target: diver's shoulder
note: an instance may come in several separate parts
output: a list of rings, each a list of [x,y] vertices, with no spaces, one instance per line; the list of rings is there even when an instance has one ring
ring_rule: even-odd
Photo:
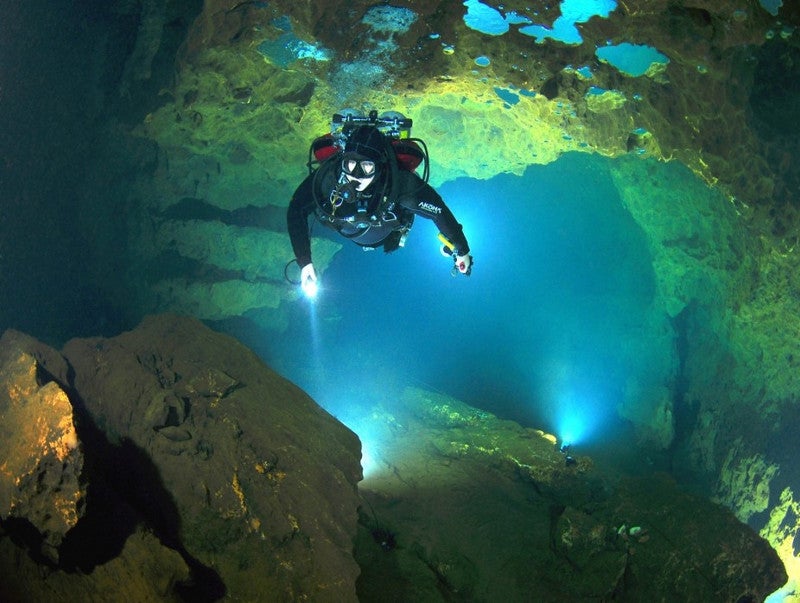
[[[418,189],[422,186],[429,186],[418,174],[404,170],[400,170],[397,174],[399,187],[403,190],[409,190]]]
[[[335,185],[338,178],[338,164],[330,160],[320,165],[316,171],[309,175],[309,179],[313,182],[316,182],[319,187],[324,189]]]

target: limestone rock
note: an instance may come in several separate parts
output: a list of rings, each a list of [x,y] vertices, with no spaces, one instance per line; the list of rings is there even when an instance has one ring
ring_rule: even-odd
[[[41,536],[40,550],[35,552],[56,562],[58,557],[57,550],[67,532],[76,525],[84,510],[85,485],[81,479],[84,459],[76,430],[72,405],[65,391],[57,384],[40,373],[40,364],[35,356],[38,343],[17,332],[7,331],[0,340],[0,521],[16,520],[27,521]]]
[[[555,438],[502,420],[443,396],[408,388],[400,405],[374,408],[358,431],[373,435],[375,442],[364,441],[375,463],[366,469],[361,489],[364,500],[357,554],[363,572],[358,584],[360,601],[461,600],[492,601],[570,601],[593,600],[648,601],[725,601],[762,600],[787,579],[781,561],[770,545],[723,507],[681,491],[671,479],[662,475],[619,479],[603,474],[587,458],[577,457],[569,464],[554,445]]]
[[[155,528],[162,541],[179,550],[192,566],[195,577],[205,576],[207,583],[232,599],[249,600],[295,600],[304,598],[343,601],[355,601],[355,582],[359,569],[350,552],[356,529],[358,499],[355,486],[360,477],[359,444],[357,437],[320,408],[301,391],[268,369],[256,356],[233,339],[213,332],[195,320],[166,315],[146,319],[138,328],[114,338],[71,340],[62,351],[75,371],[74,386],[84,402],[88,416],[98,426],[116,452],[105,472],[119,476],[117,485]]]
[[[4,601],[26,603],[70,603],[76,601],[182,601],[175,587],[189,580],[189,568],[178,552],[164,545],[150,532],[138,527],[126,540],[122,549],[116,557],[96,567],[89,573],[44,569],[26,554],[18,549],[0,532],[0,564],[5,579],[0,584],[0,597]]]
[[[746,522],[754,515],[763,512],[769,507],[770,499],[770,485],[780,469],[779,465],[767,462],[763,454],[748,454],[743,448],[741,440],[737,440],[731,448],[720,471],[719,483],[717,491],[717,499],[735,512],[741,521]]]
[[[555,447],[555,437],[498,418],[443,395],[409,387],[392,407],[379,406],[362,414],[367,476],[358,499],[355,486],[360,477],[357,438],[233,339],[213,332],[195,320],[166,315],[147,318],[137,329],[110,339],[75,339],[66,344],[62,356],[40,345],[14,346],[14,333],[3,336],[2,365],[29,374],[38,365],[42,380],[59,380],[79,407],[80,442],[89,466],[86,512],[61,541],[58,558],[47,563],[19,547],[13,522],[0,520],[0,599],[13,601],[134,600],[259,600],[284,601],[531,600],[552,601],[613,598],[621,600],[761,600],[787,578],[777,554],[767,543],[723,507],[681,491],[667,477],[609,479],[585,457],[567,457]]]
[[[213,332],[195,320],[170,315],[150,318],[135,330],[111,339],[78,339],[68,342],[61,354],[11,330],[0,341],[0,450],[3,460],[0,493],[0,601],[129,600],[309,600],[355,601],[355,583],[359,568],[351,553],[357,520],[360,445],[357,437],[233,339]]]

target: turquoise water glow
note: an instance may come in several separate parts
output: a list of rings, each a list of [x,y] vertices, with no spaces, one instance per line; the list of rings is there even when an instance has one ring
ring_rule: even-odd
[[[467,26],[484,34],[497,36],[505,34],[509,29],[509,24],[499,11],[477,0],[467,0],[463,3],[467,8],[467,12],[464,17],[464,21]]]
[[[519,32],[535,38],[537,43],[543,43],[547,38],[567,44],[576,45],[584,42],[575,24],[585,23],[594,16],[606,18],[617,6],[616,0],[563,0],[560,6],[560,16],[553,22],[552,27],[534,23],[526,16],[511,11],[504,15],[501,11],[503,6],[499,6],[499,10],[478,0],[466,0],[463,4],[468,8],[464,18],[465,24],[470,28],[488,35],[499,36],[508,32],[511,25],[521,25]]]
[[[560,7],[561,14],[553,23],[551,29],[544,25],[533,24],[519,28],[520,33],[536,38],[536,43],[543,43],[546,39],[550,39],[572,45],[581,44],[583,40],[575,24],[585,23],[595,16],[606,18],[616,7],[618,3],[614,0],[563,0]]]
[[[616,412],[628,376],[645,368],[632,365],[624,347],[654,296],[654,278],[644,234],[622,206],[604,158],[577,153],[564,156],[549,166],[531,166],[522,177],[502,175],[487,181],[463,179],[444,184],[439,190],[465,228],[476,260],[472,277],[450,276],[450,262],[439,254],[435,226],[418,218],[404,249],[389,255],[346,244],[322,277],[324,292],[315,303],[319,332],[312,337],[309,310],[304,303],[293,307],[292,329],[268,357],[271,364],[297,382],[336,417],[351,413],[354,406],[395,399],[407,384],[443,392],[476,407],[547,430],[580,446],[596,445],[613,437]],[[309,358],[309,340],[318,339],[318,353]],[[321,229],[315,229],[315,236],[329,236]]]
[[[627,75],[635,77],[642,76],[655,64],[668,64],[670,59],[651,46],[622,43],[618,45],[611,45],[598,48],[595,53],[600,60],[610,64]]]

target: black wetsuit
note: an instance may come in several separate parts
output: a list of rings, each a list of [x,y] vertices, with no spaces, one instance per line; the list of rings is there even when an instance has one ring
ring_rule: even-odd
[[[407,231],[416,215],[432,220],[443,235],[453,244],[458,255],[468,255],[469,247],[462,228],[437,192],[417,175],[404,170],[394,171],[397,181],[391,186],[389,169],[385,169],[364,193],[353,194],[349,202],[344,202],[335,209],[331,203],[331,194],[340,182],[340,160],[329,160],[303,181],[294,193],[287,212],[287,226],[292,245],[298,264],[302,267],[311,262],[311,251],[308,218],[312,213],[323,223],[359,245],[370,247],[384,246],[387,252],[393,250],[397,245],[389,246],[388,241]]]

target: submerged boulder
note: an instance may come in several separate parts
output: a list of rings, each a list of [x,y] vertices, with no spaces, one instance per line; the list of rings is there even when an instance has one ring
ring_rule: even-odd
[[[362,431],[373,436],[365,441],[373,460],[360,487],[364,501],[357,555],[363,571],[358,583],[360,601],[695,601],[762,601],[787,580],[782,562],[767,542],[724,507],[682,491],[668,475],[614,477],[587,458],[557,449],[554,437],[472,408],[444,395],[408,387],[400,404],[377,406],[366,413]]]
[[[158,598],[264,600],[320,599],[355,602],[355,582],[360,569],[351,555],[357,520],[360,441],[355,435],[315,404],[306,394],[267,368],[256,356],[233,339],[210,330],[196,320],[169,315],[148,318],[134,330],[109,339],[75,339],[64,345],[62,366],[54,368],[52,379],[62,384],[79,416],[77,431],[89,468],[83,479],[88,482],[86,513],[67,535],[61,547],[62,559],[49,567],[58,577],[23,587],[18,583],[3,585],[9,596],[25,591],[27,600],[53,600],[52,585],[62,583],[73,596],[86,592],[86,581],[130,572],[144,547],[171,560],[163,564],[164,574],[149,583],[159,585]],[[130,579],[89,588],[94,593],[141,596],[141,592],[129,589]],[[4,577],[11,574],[9,541],[0,533]],[[127,569],[109,573],[109,565],[127,560]],[[19,573],[29,581],[36,572]],[[77,580],[78,569],[87,575]]]
[[[682,491],[668,476],[618,477],[601,472],[590,459],[558,448],[554,437],[468,406],[445,395],[409,387],[395,402],[366,403],[355,426],[364,438],[364,481],[359,463],[360,440],[292,384],[270,370],[248,348],[192,319],[166,315],[147,318],[135,329],[115,337],[70,340],[60,353],[24,335],[8,331],[0,341],[1,423],[0,534],[0,601],[134,600],[139,601],[466,601],[663,600],[708,601],[761,601],[787,578],[777,552],[726,508]]]
[[[40,375],[40,362],[37,358],[35,341],[19,332],[7,331],[0,340],[0,520],[9,523],[19,522],[35,531],[38,537],[32,552],[54,562],[58,561],[58,548],[67,532],[75,526],[84,511],[85,488],[82,481],[83,457],[74,423],[73,409],[64,390],[53,382],[42,382]],[[54,351],[51,357],[59,357]]]

